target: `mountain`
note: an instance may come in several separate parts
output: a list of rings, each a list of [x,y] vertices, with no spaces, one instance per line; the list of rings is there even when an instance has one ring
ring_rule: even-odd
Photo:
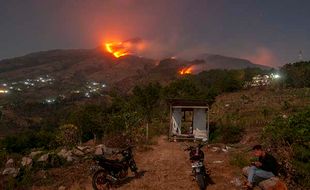
[[[0,61],[0,79],[21,80],[26,78],[34,78],[39,76],[48,74],[64,82],[69,82],[73,80],[97,80],[104,81],[108,83],[112,83],[123,79],[130,76],[136,75],[139,70],[145,70],[156,65],[154,61],[149,59],[136,57],[137,56],[127,56],[117,59],[97,48],[98,49],[80,50],[54,50],[29,54],[24,56]]]
[[[135,84],[144,83],[151,81],[159,81],[163,83],[167,83],[173,79],[178,77],[181,68],[194,66],[193,75],[205,70],[214,69],[240,69],[250,67],[257,67],[265,69],[267,67],[254,64],[247,60],[243,59],[228,57],[219,55],[205,54],[198,56],[196,60],[191,61],[175,59],[170,58],[159,61],[133,55],[129,55],[117,58],[99,48],[93,49],[54,50],[33,53],[23,56],[10,59],[0,60],[0,82],[4,83],[16,81],[19,83],[28,79],[35,79],[41,76],[49,75],[53,77],[55,82],[50,87],[38,87],[27,95],[30,96],[39,96],[39,94],[54,96],[61,93],[66,94],[86,85],[85,83],[93,81],[105,83],[109,87],[115,87],[120,88],[126,91],[131,89]],[[24,92],[30,91],[28,85]]]
[[[205,53],[207,54],[202,54],[198,56],[197,57],[198,60],[204,60],[206,63],[206,67],[209,69],[238,69],[249,68],[253,68],[270,69],[269,67],[261,65],[255,64],[249,61],[249,60],[231,57],[224,56],[220,55],[213,54],[209,54]]]

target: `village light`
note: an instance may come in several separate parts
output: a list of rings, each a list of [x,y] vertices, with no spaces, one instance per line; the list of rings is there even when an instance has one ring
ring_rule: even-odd
[[[273,78],[276,79],[280,78],[282,77],[278,74],[273,74]]]
[[[0,94],[6,94],[10,92],[7,90],[0,90]]]
[[[90,98],[90,95],[87,91],[85,94],[85,97]]]
[[[57,100],[53,99],[46,99],[45,102],[49,104],[51,104],[55,102]]]

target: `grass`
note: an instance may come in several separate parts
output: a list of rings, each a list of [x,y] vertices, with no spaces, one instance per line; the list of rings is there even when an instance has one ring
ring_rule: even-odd
[[[305,106],[310,104],[310,88],[304,88],[300,89],[253,89],[241,91],[239,92],[222,94],[216,98],[216,102],[212,106],[210,112],[210,120],[211,122],[225,126],[239,126],[244,127],[245,132],[257,131],[261,131],[262,128],[270,123],[275,117],[285,115],[290,115],[304,108]]]
[[[249,165],[250,164],[250,160],[249,160],[247,155],[244,153],[233,153],[230,157],[229,163],[231,164],[229,165],[235,166],[241,168],[242,168]]]

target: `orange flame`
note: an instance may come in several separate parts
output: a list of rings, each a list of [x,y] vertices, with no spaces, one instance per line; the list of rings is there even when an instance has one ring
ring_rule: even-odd
[[[129,54],[129,53],[125,47],[125,45],[121,42],[115,42],[111,43],[105,43],[105,47],[108,52],[114,55],[114,57],[118,58]]]
[[[187,74],[191,74],[193,69],[191,65],[190,67],[182,68],[179,72],[179,74],[183,75]]]

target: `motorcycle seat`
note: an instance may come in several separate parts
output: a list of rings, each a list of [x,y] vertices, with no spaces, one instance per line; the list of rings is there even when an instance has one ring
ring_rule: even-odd
[[[103,162],[105,164],[111,165],[115,165],[122,166],[122,165],[118,159],[116,160],[104,159]]]

